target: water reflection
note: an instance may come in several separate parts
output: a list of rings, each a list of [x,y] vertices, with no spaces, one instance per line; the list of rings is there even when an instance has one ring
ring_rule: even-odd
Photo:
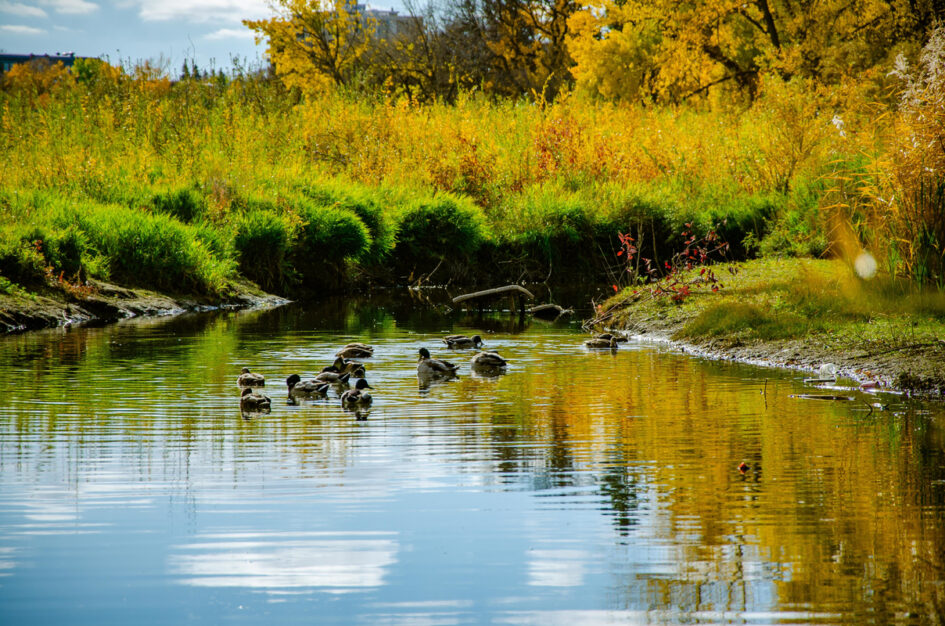
[[[397,562],[398,545],[393,533],[364,532],[363,533],[228,533],[199,537],[197,542],[173,547],[175,553],[170,557],[169,568],[180,584],[202,587],[241,587],[271,591],[307,589],[335,593],[344,593],[382,586],[390,567]]]
[[[590,560],[590,555],[586,551],[580,550],[557,549],[555,550],[534,550],[529,553],[530,560],[528,564],[529,574],[528,584],[533,586],[554,587],[577,587],[583,585],[586,562]]]
[[[807,390],[796,375],[731,364],[705,362],[648,345],[623,345],[615,354],[587,352],[576,329],[565,324],[522,326],[515,316],[477,318],[392,299],[365,304],[341,301],[13,336],[0,340],[0,365],[8,375],[0,429],[0,604],[13,602],[70,563],[57,589],[81,589],[63,605],[89,605],[81,571],[103,571],[99,607],[157,595],[192,609],[200,603],[181,589],[199,588],[224,605],[246,589],[286,598],[280,618],[298,622],[313,613],[373,622],[545,623],[600,622],[890,622],[910,613],[931,624],[945,609],[945,436],[942,407],[891,396],[891,411],[867,413],[864,394],[854,403],[813,403],[791,397]],[[377,346],[366,364],[375,402],[370,410],[344,411],[336,388],[323,399],[292,401],[281,393],[288,373],[317,373],[343,344],[360,339]],[[457,379],[424,384],[417,376],[416,352],[448,333],[484,333],[485,342],[511,361],[504,375],[482,376],[468,366],[473,352],[448,353],[461,368]],[[236,376],[244,365],[267,375],[271,412],[242,420]],[[139,555],[148,582],[128,592],[126,560],[116,543]],[[20,622],[40,621],[24,603]]]

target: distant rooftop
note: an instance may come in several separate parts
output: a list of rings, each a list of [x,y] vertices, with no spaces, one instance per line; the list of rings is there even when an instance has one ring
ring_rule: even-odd
[[[76,59],[75,53],[70,51],[62,53],[58,52],[54,54],[12,54],[0,53],[0,73],[5,73],[11,69],[15,64],[28,63],[40,60],[45,60],[52,64],[60,62],[67,67],[71,67]]]

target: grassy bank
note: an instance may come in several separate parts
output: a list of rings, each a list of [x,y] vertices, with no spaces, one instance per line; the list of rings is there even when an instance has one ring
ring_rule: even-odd
[[[713,355],[812,369],[828,362],[838,365],[846,375],[861,382],[876,380],[888,387],[945,394],[945,293],[919,289],[912,282],[860,278],[852,267],[841,261],[765,259],[715,268],[725,286],[716,292],[705,286],[697,269],[679,277],[680,282],[690,286],[690,295],[680,300],[653,294],[653,288],[626,288],[601,305],[596,322],[599,327],[619,328],[635,333],[665,337]]]
[[[771,82],[751,107],[709,110],[696,107],[654,109],[562,96],[553,104],[491,99],[471,92],[449,105],[334,91],[301,102],[275,82],[259,76],[171,81],[142,72],[134,76],[102,64],[55,80],[40,72],[0,91],[0,153],[8,165],[0,170],[0,209],[7,225],[0,230],[0,270],[6,281],[28,288],[45,273],[74,282],[86,277],[220,295],[237,276],[247,277],[271,292],[297,296],[370,284],[402,284],[415,281],[478,283],[521,280],[610,282],[620,232],[633,232],[645,254],[660,260],[679,247],[683,224],[720,224],[739,258],[762,253],[820,254],[829,246],[819,205],[830,187],[825,177],[881,145],[877,128],[855,92],[812,93],[806,84]],[[830,119],[844,115],[845,135]]]

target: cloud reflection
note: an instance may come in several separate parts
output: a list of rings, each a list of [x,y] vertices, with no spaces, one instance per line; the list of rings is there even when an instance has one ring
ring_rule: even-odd
[[[181,577],[180,584],[203,587],[244,587],[275,592],[287,589],[308,589],[333,593],[345,593],[384,585],[388,568],[397,561],[398,544],[388,532],[353,532],[349,533],[225,534],[206,536],[209,541],[178,546],[178,550],[195,553],[174,555],[170,559],[170,573]]]
[[[530,553],[531,560],[529,564],[529,585],[534,586],[566,587],[582,586],[585,570],[585,563],[590,556],[584,551],[576,550],[535,550]]]
[[[10,547],[0,547],[0,577],[11,576],[16,566],[16,562],[14,559],[14,549]]]

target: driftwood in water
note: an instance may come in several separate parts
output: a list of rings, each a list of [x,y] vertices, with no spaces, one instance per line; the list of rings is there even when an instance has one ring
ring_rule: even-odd
[[[796,394],[789,397],[804,399],[819,400],[840,401],[854,401],[853,397],[846,396],[832,395],[799,394]]]
[[[454,304],[476,300],[481,311],[482,307],[482,300],[503,296],[508,296],[510,299],[510,306],[515,309],[515,301],[517,298],[520,315],[524,316],[525,312],[525,299],[534,300],[534,294],[519,285],[514,284],[505,286],[461,295],[451,299]]]
[[[552,320],[556,320],[563,315],[568,315],[573,314],[573,310],[564,308],[556,304],[551,304],[550,303],[536,306],[529,309],[526,311],[530,314],[541,319]]]

